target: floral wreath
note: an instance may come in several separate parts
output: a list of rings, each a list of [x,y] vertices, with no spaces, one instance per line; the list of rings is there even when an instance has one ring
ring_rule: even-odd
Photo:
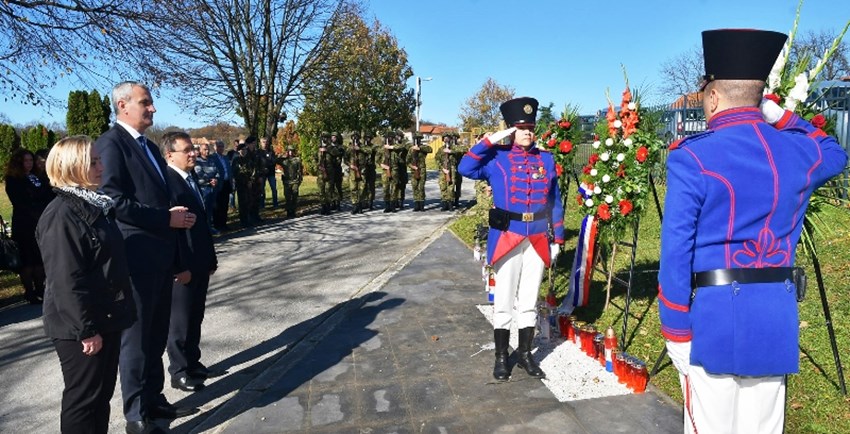
[[[582,171],[577,200],[582,213],[594,216],[598,223],[598,237],[609,242],[622,239],[628,229],[634,227],[643,211],[650,191],[649,176],[659,159],[662,142],[652,127],[641,128],[650,114],[641,107],[639,99],[633,97],[626,77],[626,88],[623,92],[620,111],[616,111],[610,99],[606,116],[607,127],[600,138],[592,143],[593,152]]]
[[[545,149],[553,154],[556,172],[562,197],[562,203],[566,203],[570,178],[573,174],[574,146],[582,140],[582,133],[579,127],[579,118],[577,108],[567,105],[557,121],[551,122],[538,128],[544,131],[539,135],[541,143],[545,143]]]

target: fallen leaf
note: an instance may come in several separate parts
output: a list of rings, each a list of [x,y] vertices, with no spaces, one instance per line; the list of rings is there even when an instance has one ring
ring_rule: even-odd
[[[790,406],[792,409],[797,410],[801,409],[805,406],[803,404],[795,402],[796,403],[792,403]]]
[[[441,338],[440,337],[435,335],[432,335],[431,338],[431,340],[436,342],[437,341]]]

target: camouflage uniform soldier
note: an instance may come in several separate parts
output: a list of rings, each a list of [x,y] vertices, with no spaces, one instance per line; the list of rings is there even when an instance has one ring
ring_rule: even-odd
[[[397,191],[397,187],[396,172],[397,168],[395,163],[396,153],[394,152],[395,146],[395,133],[391,131],[384,133],[384,144],[377,156],[377,161],[383,170],[382,185],[384,193],[385,213],[393,212],[397,211],[396,204],[398,196]]]
[[[368,168],[370,157],[372,153],[371,146],[365,145],[360,142],[360,132],[353,132],[350,146],[348,150],[349,174],[349,181],[351,200],[353,207],[351,214],[355,214],[362,213],[363,208],[367,198],[367,194],[365,178],[365,171]]]
[[[343,195],[343,190],[342,186],[344,177],[343,175],[342,164],[345,159],[345,150],[342,144],[342,136],[336,132],[331,133],[331,144],[328,151],[331,158],[331,167],[333,171],[332,179],[333,181],[331,185],[332,189],[332,201],[331,205],[334,210],[339,210],[340,208]]]
[[[452,149],[454,156],[454,165],[455,169],[454,186],[453,203],[454,207],[458,207],[461,193],[461,188],[463,180],[463,177],[457,169],[461,159],[468,150],[467,146],[459,142],[460,137],[456,132],[452,134]]]
[[[373,137],[372,133],[368,132],[364,136],[364,146],[368,148],[367,159],[367,164],[364,171],[365,185],[365,195],[368,202],[368,209],[373,211],[376,188],[376,180],[377,176],[376,169],[376,155],[380,147],[374,146],[372,142]]]
[[[243,227],[251,227],[254,223],[250,216],[251,203],[254,198],[252,194],[251,185],[255,176],[253,160],[249,155],[247,146],[244,143],[237,146],[237,154],[232,161],[233,177],[236,190],[236,195],[238,202],[238,211],[240,223]]]
[[[407,171],[407,157],[409,152],[410,144],[405,142],[403,133],[399,131],[396,134],[396,143],[394,153],[395,153],[394,160],[397,177],[395,178],[396,182],[396,208],[399,210],[403,209],[407,184],[409,180],[409,175]]]
[[[432,152],[431,146],[421,144],[423,136],[417,133],[413,137],[413,144],[408,155],[408,164],[411,170],[411,184],[413,192],[414,203],[414,207],[413,211],[424,211],[425,191],[425,183],[427,175],[426,164],[426,157],[428,153]]]
[[[300,185],[303,179],[303,166],[300,157],[296,156],[294,145],[287,146],[285,157],[281,158],[280,163],[283,170],[281,175],[286,203],[287,218],[292,218],[296,216],[297,205]]]
[[[321,203],[321,214],[326,215],[330,214],[331,210],[333,182],[333,171],[331,158],[329,154],[330,142],[330,136],[327,132],[323,132],[321,136],[318,152],[317,161],[317,182],[319,190],[319,194]]]
[[[252,175],[249,191],[251,197],[248,210],[250,219],[252,219],[254,223],[258,223],[262,222],[259,212],[264,196],[264,192],[266,177],[265,179],[266,169],[265,171],[266,162],[261,152],[257,150],[258,139],[254,136],[250,136],[245,139],[245,143],[247,151],[246,158],[250,161],[253,177]]]
[[[441,211],[448,211],[453,209],[454,197],[454,190],[453,185],[455,181],[457,164],[455,155],[451,145],[451,134],[447,132],[442,135],[442,144],[441,149],[437,151],[436,158],[439,169],[439,185],[441,193]]]

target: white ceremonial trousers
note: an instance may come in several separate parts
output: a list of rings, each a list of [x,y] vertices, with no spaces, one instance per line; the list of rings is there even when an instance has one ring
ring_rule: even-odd
[[[536,309],[540,285],[545,267],[544,263],[535,250],[530,241],[526,238],[494,264],[495,276],[495,285],[493,323],[495,329],[509,329],[515,308],[517,313],[517,328],[521,329],[536,326]]]

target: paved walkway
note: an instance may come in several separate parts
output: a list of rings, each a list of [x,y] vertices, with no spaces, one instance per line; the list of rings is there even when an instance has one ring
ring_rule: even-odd
[[[226,433],[268,433],[291,432],[328,433],[402,433],[406,432],[469,433],[681,433],[681,409],[651,389],[648,393],[562,403],[541,383],[516,370],[510,382],[498,384],[491,380],[493,350],[480,350],[492,341],[492,328],[475,306],[485,299],[479,281],[479,266],[472,258],[468,248],[446,231],[378,290],[347,301],[287,354],[193,430]]]

